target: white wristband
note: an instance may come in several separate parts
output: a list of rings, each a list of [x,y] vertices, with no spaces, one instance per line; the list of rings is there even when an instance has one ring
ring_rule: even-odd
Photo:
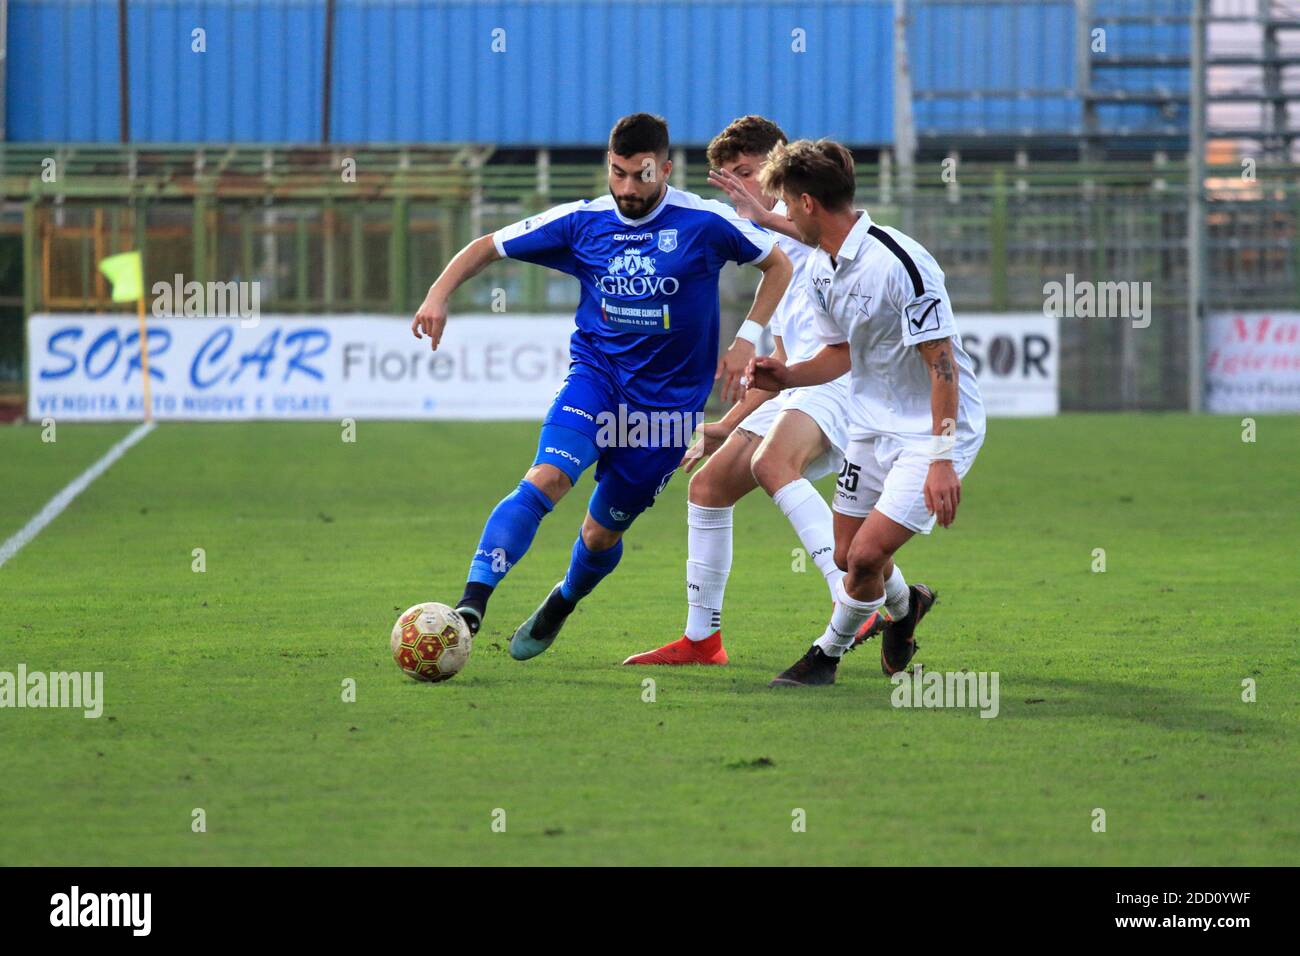
[[[763,334],[765,327],[750,319],[745,319],[736,334],[736,339],[742,339],[756,345]]]
[[[931,461],[952,461],[954,457],[954,452],[956,441],[955,436],[947,435],[936,435],[931,437],[928,452],[928,456]]]

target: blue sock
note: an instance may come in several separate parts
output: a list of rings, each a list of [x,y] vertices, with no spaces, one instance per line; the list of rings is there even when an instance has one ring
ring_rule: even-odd
[[[506,574],[523,556],[531,545],[541,521],[555,507],[549,498],[531,483],[521,480],[516,490],[498,503],[485,524],[478,548],[470,565],[468,580],[494,588]]]
[[[611,549],[598,552],[590,551],[584,543],[580,534],[574,544],[571,558],[571,562],[561,587],[562,596],[567,600],[575,603],[590,593],[605,576],[612,572],[619,562],[623,549],[621,538]]]

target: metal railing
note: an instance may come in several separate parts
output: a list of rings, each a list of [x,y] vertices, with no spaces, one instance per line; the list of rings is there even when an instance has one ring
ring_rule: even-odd
[[[469,239],[554,204],[602,194],[606,188],[598,157],[591,164],[491,163],[488,151],[472,147],[314,148],[72,148],[8,146],[0,150],[0,382],[21,380],[23,315],[38,311],[116,311],[96,262],[129,247],[144,251],[147,288],[158,281],[258,280],[264,311],[408,313],[444,264]],[[1149,282],[1153,312],[1151,327],[1137,330],[1126,320],[1061,319],[1062,406],[1070,409],[1185,408],[1187,381],[1187,170],[1175,163],[1046,163],[917,167],[915,186],[906,192],[885,163],[860,163],[858,201],[881,223],[900,226],[926,245],[942,266],[957,310],[1041,312],[1046,284],[1072,274],[1080,281]],[[1207,180],[1208,310],[1300,309],[1300,167],[1213,167]],[[504,263],[463,288],[453,307],[488,309],[495,288],[512,311],[568,311],[578,298],[571,278],[519,263]],[[738,323],[752,288],[752,270],[733,270],[722,283],[725,322]],[[712,196],[701,160],[674,170],[675,184]]]

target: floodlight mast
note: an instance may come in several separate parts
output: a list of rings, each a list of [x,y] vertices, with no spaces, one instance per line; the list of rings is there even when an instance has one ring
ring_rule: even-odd
[[[1190,69],[1190,95],[1188,181],[1188,238],[1187,313],[1188,411],[1199,412],[1203,406],[1203,338],[1205,242],[1206,112],[1205,104],[1206,64],[1206,0],[1193,0]]]

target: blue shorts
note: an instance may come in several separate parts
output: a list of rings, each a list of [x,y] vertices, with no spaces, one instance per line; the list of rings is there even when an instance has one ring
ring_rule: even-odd
[[[691,443],[695,427],[703,419],[698,411],[674,412],[644,409],[627,403],[604,373],[585,365],[572,366],[543,423],[534,464],[550,464],[560,469],[576,485],[583,472],[594,463],[597,486],[588,508],[593,519],[610,530],[624,531],[642,511],[651,506],[672,477]]]

